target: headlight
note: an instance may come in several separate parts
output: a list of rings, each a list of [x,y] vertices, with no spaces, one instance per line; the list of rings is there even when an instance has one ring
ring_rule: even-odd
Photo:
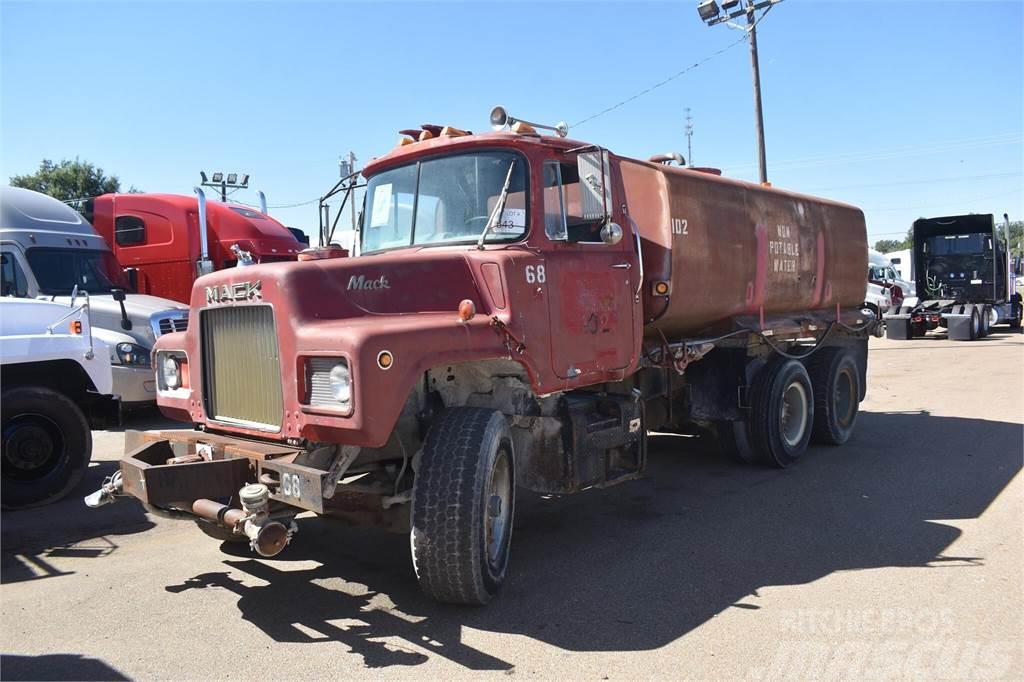
[[[181,368],[178,360],[171,356],[164,356],[161,365],[162,378],[164,386],[168,389],[173,390],[179,388],[181,384]]]
[[[334,365],[329,374],[329,384],[331,392],[333,398],[340,403],[345,404],[349,403],[351,399],[351,379],[349,370],[346,363],[343,361]]]
[[[124,342],[125,343],[118,343],[115,347],[115,358],[111,358],[118,364],[139,367],[150,367],[150,350],[136,344]]]

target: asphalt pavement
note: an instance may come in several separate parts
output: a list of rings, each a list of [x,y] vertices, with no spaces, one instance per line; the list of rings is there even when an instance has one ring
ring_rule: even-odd
[[[579,679],[691,678],[740,679],[1024,679],[1024,485],[1019,474],[1024,456],[1024,336],[1003,331],[969,344],[936,337],[900,342],[871,339],[868,392],[854,438],[844,448],[815,447],[785,471],[725,462],[700,436],[653,436],[648,472],[642,480],[564,498],[519,497],[507,588],[486,608],[441,606],[420,595],[411,566],[407,536],[351,529],[329,520],[303,516],[294,543],[273,561],[205,537],[189,522],[155,519],[130,500],[90,511],[80,500],[114,470],[123,445],[121,431],[95,432],[94,462],[77,491],[56,505],[1,516],[0,679],[268,679],[388,677],[477,678],[486,674]],[[127,429],[167,426],[158,416],[141,415]]]

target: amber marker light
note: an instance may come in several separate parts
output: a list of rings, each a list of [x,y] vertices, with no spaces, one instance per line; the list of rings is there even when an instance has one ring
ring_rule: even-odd
[[[69,325],[69,330],[71,334],[76,335],[80,335],[83,331],[82,322],[78,320],[74,320]]]
[[[465,323],[471,320],[476,315],[476,310],[474,302],[468,299],[465,299],[460,302],[458,309],[458,318],[460,322]]]
[[[670,287],[668,282],[664,281],[659,281],[654,284],[654,293],[659,296],[667,296],[670,291]]]
[[[393,366],[394,360],[392,354],[388,351],[384,350],[377,354],[377,365],[383,370],[389,369]]]

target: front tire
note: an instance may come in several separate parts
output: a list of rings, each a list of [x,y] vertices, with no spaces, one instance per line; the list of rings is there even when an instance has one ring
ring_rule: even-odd
[[[89,424],[78,405],[62,393],[44,387],[19,387],[4,392],[0,400],[2,415],[2,503],[3,509],[18,509],[50,503],[64,496],[80,481],[91,458],[92,439]]]
[[[814,415],[813,389],[806,369],[802,363],[796,360],[779,358],[764,368],[754,382],[751,408],[750,431],[754,447],[765,462],[780,467],[785,467],[797,460],[805,451],[809,442]]]
[[[500,412],[483,408],[458,407],[448,409],[436,419],[427,434],[413,486],[411,546],[414,568],[422,591],[440,602],[481,605],[486,603],[498,592],[506,577],[514,516],[515,488],[514,456],[510,429],[506,419]]]
[[[830,445],[843,445],[850,437],[854,429],[859,409],[859,398],[861,394],[861,375],[854,357],[844,349],[835,347],[825,347],[809,358],[808,369],[814,393],[814,414],[812,432],[812,442]]]

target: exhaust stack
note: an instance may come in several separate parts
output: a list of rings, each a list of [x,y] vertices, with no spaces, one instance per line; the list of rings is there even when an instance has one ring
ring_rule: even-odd
[[[208,231],[206,199],[205,194],[202,189],[198,187],[193,187],[198,199],[198,215],[201,253],[199,261],[197,263],[197,276],[202,276],[213,272],[214,268],[212,262],[209,258]]]
[[[263,215],[268,215],[267,204],[265,195],[263,191],[258,191],[260,211]]]

